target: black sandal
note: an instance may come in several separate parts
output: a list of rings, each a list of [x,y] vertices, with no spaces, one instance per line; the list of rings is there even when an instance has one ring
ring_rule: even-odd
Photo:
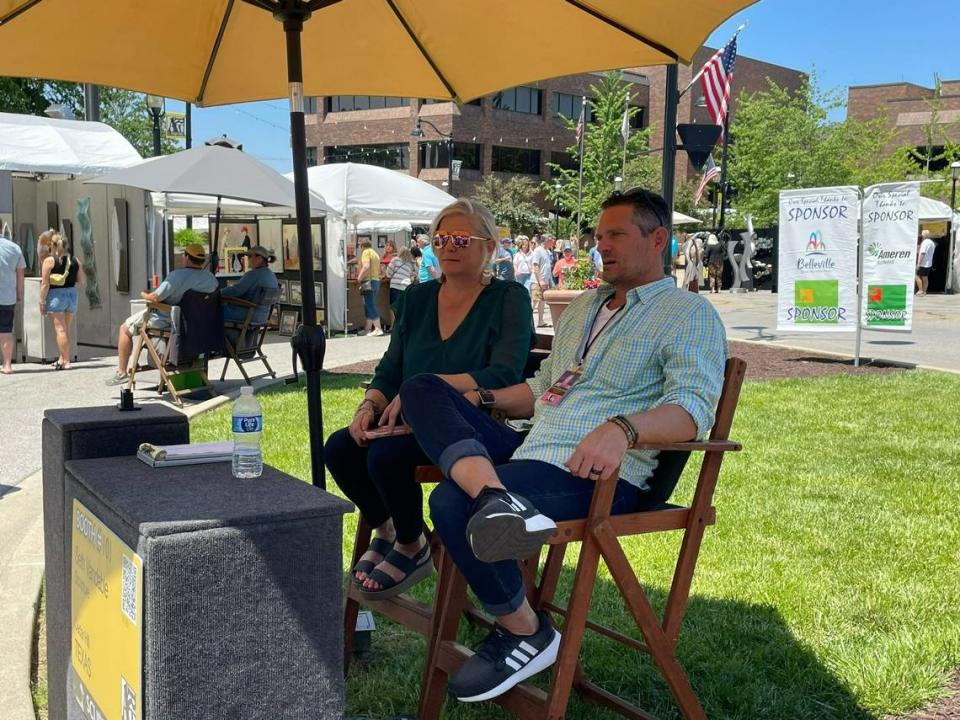
[[[362,586],[358,589],[362,597],[369,600],[387,599],[402,593],[429,575],[433,570],[433,564],[431,558],[431,548],[428,542],[411,558],[394,549],[387,554],[384,560],[405,574],[402,579],[396,580],[385,572],[375,569],[367,577],[381,586],[380,590],[369,590]]]
[[[362,588],[363,582],[356,577],[356,572],[362,572],[368,576],[375,568],[378,563],[368,560],[359,560],[350,572],[350,580],[357,586]],[[395,542],[376,537],[371,540],[367,550],[378,553],[385,558],[393,549]]]

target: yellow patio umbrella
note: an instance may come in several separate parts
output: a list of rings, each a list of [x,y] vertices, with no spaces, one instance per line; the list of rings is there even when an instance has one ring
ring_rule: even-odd
[[[0,0],[0,76],[36,77],[114,86],[175,98],[205,106],[289,97],[304,323],[293,342],[306,370],[313,482],[323,487],[324,479],[319,374],[325,339],[316,325],[304,128],[303,95],[357,94],[467,100],[511,86],[569,74],[637,66],[687,63],[717,25],[756,0],[152,0]]]

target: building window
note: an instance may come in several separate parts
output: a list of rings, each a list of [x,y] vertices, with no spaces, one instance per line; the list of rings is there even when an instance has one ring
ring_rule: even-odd
[[[306,149],[306,162],[308,167],[317,165],[318,161],[318,148],[314,146],[308,146]]]
[[[316,96],[305,96],[303,100],[305,114],[316,114],[318,105]]]
[[[533,87],[520,86],[497,93],[492,96],[493,108],[537,115],[541,114],[541,105],[542,91]]]
[[[518,173],[540,175],[540,151],[536,150],[498,146],[492,146],[492,170],[498,172]]]
[[[422,98],[420,103],[424,105],[454,102],[450,100],[442,100]],[[478,98],[476,99],[462,103],[457,104],[462,105],[482,106],[482,98]]]
[[[565,152],[551,152],[551,163],[557,165],[559,168],[567,170],[578,170],[578,165],[577,160],[575,155]],[[551,167],[551,177],[558,175],[555,169]]]
[[[409,104],[409,97],[361,96],[349,96],[330,96],[325,99],[326,112],[345,112],[349,111],[401,107]]]
[[[554,116],[561,116],[574,121],[578,122],[583,102],[583,97],[578,95],[573,95],[565,93],[555,92],[553,95],[553,112]],[[593,122],[595,118],[592,107],[587,105],[586,122]]]
[[[353,145],[325,146],[324,151],[324,157],[325,163],[335,163],[350,162],[374,165],[391,169],[405,170],[409,168],[409,144],[401,144],[363,145]]]
[[[418,149],[419,157],[419,165],[420,169],[443,168],[448,168],[448,147],[446,141],[432,141],[428,142],[421,142]],[[482,146],[480,144],[454,142],[454,159],[462,162],[461,169],[481,170]]]
[[[633,106],[636,107],[636,111],[630,118],[630,127],[635,130],[641,130],[645,127],[644,122],[645,108],[640,106]]]

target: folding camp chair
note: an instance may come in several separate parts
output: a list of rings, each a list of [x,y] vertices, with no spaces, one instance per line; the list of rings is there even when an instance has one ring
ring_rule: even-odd
[[[716,522],[712,500],[725,451],[740,451],[741,445],[728,439],[745,371],[745,361],[734,358],[727,361],[724,385],[709,441],[640,446],[644,449],[660,451],[660,462],[642,511],[625,515],[609,515],[617,476],[598,481],[586,519],[559,523],[550,545],[538,585],[527,584],[531,605],[563,617],[562,638],[548,693],[523,682],[494,701],[518,717],[557,720],[564,718],[571,689],[576,689],[584,699],[599,703],[629,718],[651,718],[649,714],[589,681],[578,659],[585,628],[652,656],[686,719],[706,718],[697,696],[674,653],[705,528]],[[447,677],[455,673],[472,653],[455,641],[460,616],[468,606],[465,580],[441,546],[436,597],[430,613],[431,623],[419,715],[422,720],[438,719],[444,702]],[[663,619],[658,619],[617,538],[671,530],[683,530],[683,538]],[[605,563],[643,637],[642,642],[589,620],[588,614],[600,557]],[[705,452],[691,506],[685,507],[667,504],[690,451]],[[582,545],[568,604],[564,607],[553,602],[567,545],[572,541]],[[530,579],[532,563],[526,563],[525,573]],[[434,479],[439,472],[431,468]]]
[[[177,306],[156,302],[147,302],[147,311],[156,310],[170,314],[170,327],[153,328],[146,321],[141,325],[133,358],[128,387],[134,388],[137,371],[156,369],[161,376],[156,387],[157,393],[169,392],[178,406],[183,406],[182,396],[201,391],[216,395],[207,375],[207,363],[211,355],[224,352],[224,336],[219,289],[209,293],[186,291]],[[140,365],[140,358],[145,349],[148,356],[146,365]],[[202,384],[191,386],[193,378],[199,378]]]
[[[242,321],[224,320],[224,344],[226,357],[220,379],[223,382],[231,360],[236,364],[247,384],[251,385],[251,380],[244,367],[247,362],[262,362],[266,369],[266,373],[275,378],[276,374],[268,363],[266,355],[262,352],[262,345],[268,329],[268,320],[271,308],[280,300],[280,288],[271,289],[260,288],[254,301],[249,301],[238,298],[228,297],[221,297],[222,304],[245,308],[246,314]]]

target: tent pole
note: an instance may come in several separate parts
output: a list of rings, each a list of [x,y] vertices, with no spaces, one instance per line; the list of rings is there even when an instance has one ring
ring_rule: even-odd
[[[219,260],[218,256],[219,248],[219,235],[221,216],[221,202],[222,198],[218,194],[215,215],[215,221],[212,236],[207,239],[210,246],[210,271],[215,275],[219,264]]]
[[[291,341],[305,372],[311,458],[311,477],[313,485],[325,489],[322,407],[320,377],[325,351],[325,337],[322,327],[316,326],[316,306],[306,152],[305,126],[303,102],[303,84],[301,35],[304,21],[310,17],[310,10],[302,0],[283,0],[274,16],[283,23],[286,39],[290,111],[291,138],[303,315],[301,324]]]

